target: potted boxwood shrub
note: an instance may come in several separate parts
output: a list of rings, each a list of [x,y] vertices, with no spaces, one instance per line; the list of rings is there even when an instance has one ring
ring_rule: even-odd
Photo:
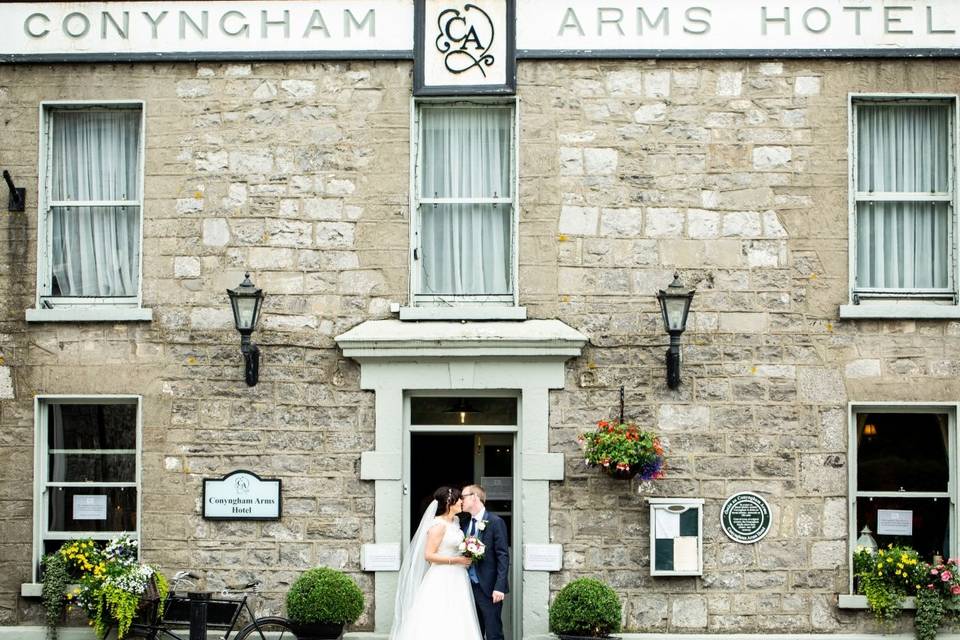
[[[557,595],[549,609],[549,629],[563,640],[579,640],[589,638],[611,638],[610,633],[620,631],[622,607],[619,597],[612,589],[601,581],[589,578],[581,578],[568,583]]]
[[[364,597],[362,592],[352,579],[339,571],[324,566],[306,571],[293,583],[287,595],[287,613],[299,640],[334,640],[342,637],[344,626],[356,622],[364,610]]]

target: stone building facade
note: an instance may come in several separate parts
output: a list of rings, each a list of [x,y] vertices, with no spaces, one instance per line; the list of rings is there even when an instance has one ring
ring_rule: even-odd
[[[883,407],[914,403],[942,408],[955,432],[960,388],[960,318],[954,313],[841,318],[840,307],[850,305],[850,94],[951,95],[960,85],[960,68],[954,59],[791,59],[772,56],[762,59],[518,60],[518,297],[530,320],[558,320],[589,339],[578,357],[564,356],[562,387],[549,390],[546,452],[563,455],[561,479],[543,480],[548,500],[547,542],[563,545],[563,568],[545,577],[551,595],[576,576],[602,576],[623,598],[625,630],[633,632],[734,634],[877,634],[869,614],[839,604],[850,591],[852,436],[857,404]],[[0,159],[27,194],[27,211],[1,216],[0,309],[0,492],[4,534],[0,543],[0,623],[10,630],[41,624],[42,608],[27,586],[36,582],[35,486],[37,399],[59,395],[140,397],[140,533],[143,557],[169,570],[196,569],[210,589],[260,576],[267,587],[262,609],[279,612],[285,587],[304,569],[322,564],[347,571],[368,595],[357,638],[385,631],[375,612],[387,596],[375,586],[380,574],[360,570],[362,545],[377,542],[377,483],[361,469],[363,453],[377,450],[377,395],[361,382],[362,367],[336,338],[366,322],[396,318],[390,303],[409,304],[413,62],[385,60],[0,64],[0,108],[6,145]],[[149,321],[25,321],[25,311],[37,305],[40,103],[52,101],[143,100],[144,131],[142,307],[153,311]],[[669,474],[645,495],[704,498],[703,577],[653,578],[649,575],[649,509],[636,483],[613,480],[585,466],[575,438],[599,419],[616,415],[622,385],[627,418],[659,432],[668,446]],[[283,481],[283,517],[277,522],[214,522],[201,518],[201,480],[245,468]],[[697,291],[684,341],[683,384],[673,391],[664,382],[662,321],[654,292],[670,283],[674,270]],[[256,339],[263,356],[260,384],[246,387],[226,293],[248,270],[267,295]],[[719,530],[719,505],[738,490],[760,493],[772,506],[773,528],[757,545],[737,544]],[[524,639],[546,634],[546,607],[519,614]]]

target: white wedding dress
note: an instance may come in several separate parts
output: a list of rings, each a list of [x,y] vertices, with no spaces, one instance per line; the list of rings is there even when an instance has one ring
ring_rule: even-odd
[[[469,577],[465,566],[458,564],[434,564],[430,563],[410,602],[397,603],[404,608],[397,612],[400,623],[391,631],[390,640],[482,640]],[[465,536],[455,521],[451,523],[436,516],[429,524],[429,528],[440,526],[447,528],[436,552],[440,555],[450,557],[459,557],[458,546]]]

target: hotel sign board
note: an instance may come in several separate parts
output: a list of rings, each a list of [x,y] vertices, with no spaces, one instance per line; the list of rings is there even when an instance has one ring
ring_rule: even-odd
[[[960,48],[960,4],[955,0],[793,0],[786,1],[748,0],[704,0],[647,2],[639,0],[606,0],[602,3],[547,0],[524,0],[518,3],[518,56],[523,57],[807,57],[957,55]]]
[[[261,478],[253,472],[242,470],[236,470],[220,478],[204,478],[203,483],[203,518],[214,520],[279,520],[281,515],[281,480]]]
[[[0,62],[212,60],[414,59],[417,93],[469,92],[506,93],[514,88],[514,59],[560,58],[889,57],[960,57],[960,4],[955,0],[658,0],[374,0],[186,0],[122,1],[0,2],[0,24],[4,24],[4,37],[0,43]]]
[[[419,95],[446,95],[452,93],[515,93],[515,9],[513,0],[469,0],[465,2],[452,2],[448,0],[415,0],[415,46],[416,56],[414,94]]]

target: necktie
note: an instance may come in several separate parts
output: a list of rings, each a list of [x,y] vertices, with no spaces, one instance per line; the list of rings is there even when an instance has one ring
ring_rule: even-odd
[[[479,584],[479,579],[474,564],[471,564],[468,569],[468,575],[472,583]],[[472,536],[476,536],[477,530],[477,522],[476,518],[471,518],[470,532],[469,535]]]

